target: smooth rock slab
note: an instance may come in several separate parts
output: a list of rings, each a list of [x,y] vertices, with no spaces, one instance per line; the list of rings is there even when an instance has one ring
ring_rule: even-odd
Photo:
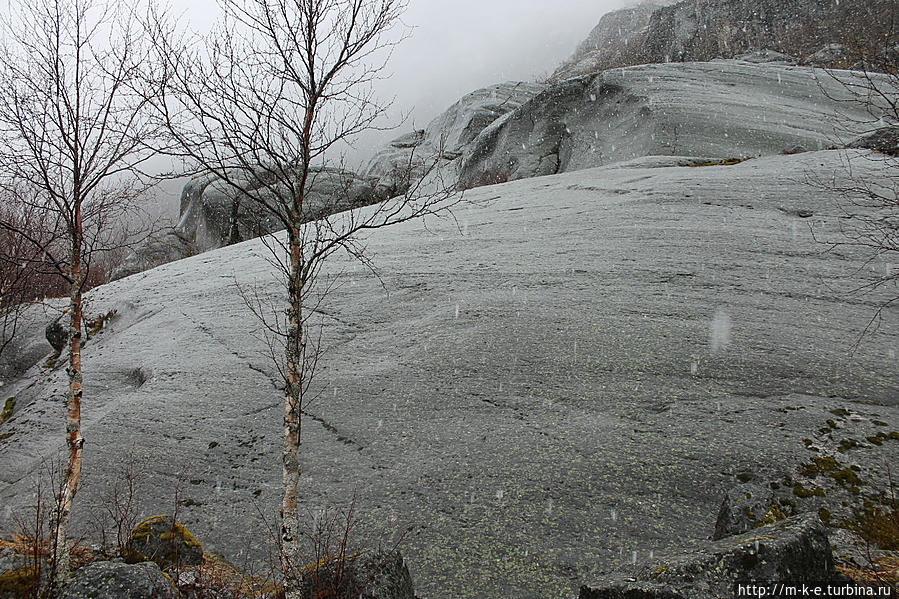
[[[74,573],[71,581],[62,592],[59,599],[176,599],[180,596],[170,580],[154,562],[131,564],[102,561],[89,564],[81,568]]]

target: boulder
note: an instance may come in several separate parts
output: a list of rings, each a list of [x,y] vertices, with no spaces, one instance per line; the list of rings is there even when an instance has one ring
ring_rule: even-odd
[[[862,102],[854,102],[846,88],[827,73],[796,67],[728,60],[702,63],[645,65],[604,71],[599,74],[563,81],[545,90],[484,129],[466,149],[460,171],[460,187],[469,188],[487,184],[583,169],[650,155],[709,156],[721,159],[778,154],[797,145],[814,150],[830,147],[838,136],[849,142],[849,133],[834,133],[835,125],[848,119],[865,120],[867,112]]]
[[[70,582],[60,594],[58,599],[176,599],[179,595],[178,591],[156,563],[146,562],[132,564],[104,561],[96,561],[75,571]]]
[[[728,490],[725,494],[717,519],[713,536],[714,540],[746,532],[765,524],[769,524],[786,517],[770,488],[751,483],[745,483]]]
[[[410,574],[399,551],[386,552],[378,551],[350,558],[340,565],[335,558],[327,558],[305,569],[303,573],[302,599],[313,599],[323,596],[355,596],[360,592],[359,599],[415,599],[414,590]]]
[[[712,599],[733,596],[733,585],[737,583],[801,583],[806,582],[823,583],[843,580],[835,569],[831,547],[824,527],[815,515],[803,514],[743,534],[710,542],[692,551],[659,560],[639,568],[636,572],[615,574],[606,582],[593,586],[582,586],[578,599],[638,599],[643,598],[666,599]]]
[[[127,256],[122,266],[114,272],[112,278],[117,279],[189,256],[282,230],[282,221],[258,203],[212,175],[206,174],[194,177],[186,183],[182,191],[180,206],[180,219],[177,225],[152,236]],[[310,221],[372,203],[383,197],[375,194],[374,184],[349,171],[335,168],[315,168],[310,172],[311,184],[304,202],[304,221]],[[265,183],[265,175],[261,175],[251,182],[246,176],[238,183],[257,198],[273,197],[278,187],[268,188]]]
[[[854,148],[869,149],[894,156],[899,156],[899,126],[885,127],[859,137],[848,144],[848,148]]]
[[[45,335],[46,339],[57,353],[61,353],[65,348],[68,342],[69,332],[68,322],[69,318],[67,314],[62,314],[47,325],[45,329]]]
[[[201,545],[181,523],[172,521],[166,514],[148,518],[139,523],[130,534],[124,556],[129,563],[151,561],[164,568],[174,565],[184,566],[201,564],[203,560],[203,550]]]
[[[822,68],[845,65],[847,60],[849,60],[849,53],[847,49],[843,44],[835,43],[831,43],[826,45],[816,52],[803,60],[801,64],[805,66],[822,67]]]
[[[112,272],[111,280],[116,280],[177,260],[193,255],[196,251],[192,243],[176,229],[172,228],[150,236],[138,250],[130,253],[121,264]]]
[[[477,90],[466,95],[433,120],[425,129],[406,134],[392,141],[372,158],[365,171],[366,178],[376,181],[376,187],[384,197],[405,193],[411,181],[421,177],[438,161],[454,161],[462,155],[466,146],[472,142],[484,128],[519,107],[546,87],[542,84],[523,82],[506,82]]]

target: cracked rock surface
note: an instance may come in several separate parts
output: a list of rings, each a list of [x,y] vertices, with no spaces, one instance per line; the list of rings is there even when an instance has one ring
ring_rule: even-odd
[[[887,268],[877,260],[860,270],[864,256],[848,247],[828,252],[817,240],[836,239],[843,224],[837,196],[808,186],[804,172],[838,180],[846,157],[860,157],[854,174],[872,181],[885,174],[879,157],[868,150],[814,152],[749,160],[736,165],[690,168],[696,159],[659,157],[470,190],[452,219],[403,224],[371,235],[366,243],[389,294],[369,271],[342,257],[329,262],[324,274],[341,277],[319,312],[326,352],[302,429],[301,513],[346,507],[355,492],[361,542],[386,545],[412,525],[401,544],[419,597],[569,597],[605,572],[710,537],[724,492],[748,471],[774,481],[794,473],[812,454],[803,440],[825,449],[851,435],[856,441],[839,460],[869,473],[899,459],[899,443],[888,434],[899,429],[898,322],[895,304],[852,354],[850,350],[888,292],[851,293]],[[171,512],[178,488],[179,518],[208,550],[222,552],[237,564],[261,556],[270,537],[260,515],[275,521],[279,504],[282,393],[257,321],[237,293],[236,284],[266,300],[283,301],[261,240],[253,240],[176,262],[95,289],[88,295],[87,315],[116,313],[84,347],[84,476],[73,513],[76,530],[86,531],[89,516],[131,459],[137,476],[141,517]],[[62,448],[64,364],[49,367],[42,359],[3,387],[16,400],[11,419],[0,426],[0,530],[12,530],[12,516],[31,502],[31,481],[42,461]]]

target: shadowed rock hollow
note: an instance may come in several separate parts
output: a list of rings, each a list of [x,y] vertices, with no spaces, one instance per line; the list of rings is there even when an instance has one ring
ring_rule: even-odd
[[[802,439],[816,439],[831,410],[846,410],[834,438],[855,437],[861,445],[846,454],[867,478],[878,476],[881,459],[896,461],[899,443],[868,444],[865,430],[896,430],[899,387],[895,365],[899,328],[894,306],[852,355],[849,350],[885,295],[848,293],[888,267],[877,261],[860,270],[862,255],[815,242],[838,237],[841,212],[834,194],[807,186],[806,174],[826,179],[844,172],[845,152],[829,151],[749,160],[734,166],[682,167],[691,160],[660,157],[471,190],[452,220],[404,224],[371,236],[367,241],[388,293],[368,271],[343,258],[331,261],[327,273],[341,278],[321,311],[326,352],[303,430],[301,500],[309,514],[356,499],[362,540],[389,542],[412,525],[401,545],[421,597],[569,597],[603,572],[711,536],[723,493],[744,473],[778,477],[795,471],[809,454]],[[259,513],[274,517],[279,503],[282,398],[257,323],[235,291],[256,284],[262,298],[279,296],[262,242],[254,240],[170,264],[96,289],[89,294],[88,315],[118,312],[84,348],[84,482],[73,514],[81,531],[128,454],[136,456],[142,516],[169,511],[180,487],[179,517],[209,550],[221,551],[239,563],[249,555],[258,560],[267,537]],[[0,523],[9,531],[13,514],[30,500],[30,481],[41,461],[62,446],[64,372],[40,364],[3,387],[16,400],[13,418],[0,429]],[[874,181],[885,174],[876,153],[856,150],[858,176]]]

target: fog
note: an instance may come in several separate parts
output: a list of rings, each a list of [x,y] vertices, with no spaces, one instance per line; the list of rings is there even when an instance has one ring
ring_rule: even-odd
[[[371,132],[360,136],[352,148],[345,150],[349,166],[364,165],[380,145],[406,131],[422,127],[462,96],[476,89],[495,83],[512,80],[536,80],[551,74],[562,61],[571,55],[604,14],[625,4],[625,0],[557,0],[553,2],[502,0],[411,0],[401,20],[410,36],[396,47],[376,91],[382,102],[393,101],[389,117],[380,126],[396,126],[394,130]],[[184,25],[199,33],[207,32],[216,19],[218,10],[214,0],[189,3],[183,1],[172,6]],[[159,211],[172,219],[177,217],[181,182],[169,182],[158,191]]]

